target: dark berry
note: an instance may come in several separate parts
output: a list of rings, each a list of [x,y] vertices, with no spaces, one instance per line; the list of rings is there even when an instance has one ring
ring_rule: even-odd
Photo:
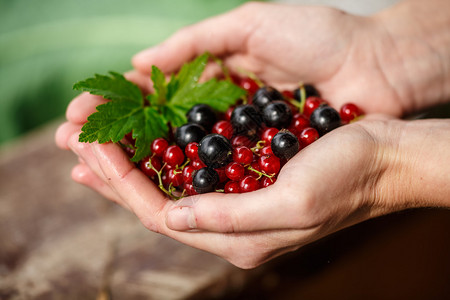
[[[303,85],[303,86],[305,94],[305,99],[311,96],[321,97],[320,96],[320,94],[314,86],[309,84],[308,84]],[[299,101],[301,101],[301,88],[298,88],[294,90],[294,98]]]
[[[164,153],[164,151],[168,148],[169,144],[168,141],[163,138],[157,138],[152,142],[151,149],[152,153],[153,153],[157,156],[162,157]]]
[[[279,100],[283,100],[283,96],[279,91],[272,87],[268,86],[264,86],[264,87],[259,88],[254,95],[252,103],[258,110],[262,111],[266,105],[273,101]]]
[[[202,139],[199,144],[198,153],[199,157],[206,166],[213,168],[217,168],[222,167],[228,164],[232,157],[232,153],[233,149],[228,139],[223,136],[219,134],[209,134]]]
[[[209,105],[203,104],[197,104],[190,109],[187,114],[187,118],[189,123],[193,123],[197,124],[201,126],[207,131],[209,132],[214,124],[216,123],[217,119],[216,115],[214,111]]]
[[[214,192],[216,189],[217,184],[218,184],[220,179],[218,173],[213,169],[209,167],[206,167],[196,171],[194,175],[192,184],[195,191],[200,194],[211,192]]]
[[[206,134],[206,133],[202,126],[192,123],[188,123],[177,128],[175,134],[175,142],[180,148],[184,150],[186,146],[190,143],[194,142],[198,143]]]
[[[279,129],[286,128],[289,126],[292,120],[292,112],[289,106],[283,101],[274,101],[265,106],[262,112],[263,119],[265,124],[269,127],[274,127]]]
[[[320,136],[322,136],[327,133],[340,126],[341,124],[341,119],[339,113],[333,108],[329,106],[325,105],[318,108],[313,112],[310,118],[310,125],[317,130]]]
[[[173,145],[168,147],[164,153],[163,157],[163,161],[169,165],[174,166],[181,165],[183,162],[185,157],[181,148],[176,145]]]
[[[251,137],[255,136],[255,135],[259,130],[262,126],[263,120],[260,114],[253,105],[240,105],[235,108],[232,113],[230,121],[233,127],[235,135],[245,135]]]
[[[279,158],[284,160],[288,160],[294,156],[300,149],[300,145],[298,140],[295,135],[288,131],[281,131],[277,134],[276,134],[272,140],[271,145],[272,150],[275,156]]]

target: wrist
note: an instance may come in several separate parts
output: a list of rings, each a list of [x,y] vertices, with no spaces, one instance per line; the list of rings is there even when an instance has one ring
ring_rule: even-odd
[[[442,103],[450,98],[450,87],[447,83],[450,79],[450,30],[450,16],[448,12],[450,8],[450,2],[445,0],[432,0],[432,3],[414,0],[410,0],[401,3],[376,15],[372,18],[384,34],[384,39],[380,40],[382,50],[378,55],[380,63],[385,69],[386,78],[396,90],[403,103],[405,114]]]
[[[409,208],[422,207],[450,207],[450,150],[450,140],[448,136],[450,129],[450,120],[430,120],[404,121],[396,120],[384,122],[380,122],[375,126],[367,126],[367,130],[377,139],[376,164],[378,177],[372,193],[372,199],[373,215],[379,215]]]

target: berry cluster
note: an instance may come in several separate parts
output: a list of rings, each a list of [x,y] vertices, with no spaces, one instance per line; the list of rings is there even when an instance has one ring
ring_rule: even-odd
[[[279,91],[272,87],[263,85],[248,77],[242,78],[232,77],[236,84],[247,91],[247,98],[220,115],[205,103],[193,106],[187,114],[188,123],[175,129],[169,142],[163,138],[156,138],[151,145],[152,154],[138,163],[139,168],[161,188],[166,194],[175,199],[185,196],[211,192],[240,193],[253,191],[274,184],[282,166],[299,151],[330,131],[359,117],[364,113],[353,103],[344,104],[339,112],[329,106],[312,85],[302,85],[293,91]],[[124,148],[132,156],[133,142],[129,135],[127,139],[130,146]]]

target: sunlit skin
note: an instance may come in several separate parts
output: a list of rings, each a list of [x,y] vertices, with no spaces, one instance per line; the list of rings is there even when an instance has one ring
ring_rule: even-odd
[[[268,84],[282,89],[293,89],[300,81],[314,84],[330,104],[336,108],[350,101],[362,108],[367,114],[363,119],[330,132],[302,150],[283,167],[275,183],[257,191],[243,194],[212,193],[187,197],[175,202],[168,199],[148,177],[135,167],[120,147],[114,144],[78,143],[78,137],[82,125],[97,106],[105,101],[97,96],[82,94],[71,102],[66,113],[67,122],[61,125],[56,134],[56,143],[60,148],[72,150],[81,160],[71,173],[74,180],[89,187],[133,212],[149,230],[164,234],[186,244],[215,254],[242,268],[253,268],[277,256],[300,247],[338,230],[374,217],[411,207],[430,206],[449,207],[450,179],[450,120],[434,120],[404,121],[395,118],[450,99],[449,83],[450,55],[450,2],[445,0],[416,1],[410,0],[371,17],[357,17],[327,7],[308,7],[261,3],[249,3],[230,12],[182,29],[162,44],[139,53],[133,59],[134,70],[125,75],[147,92],[151,92],[151,83],[148,75],[153,64],[168,74],[175,71],[185,62],[206,51],[222,58],[231,70],[248,70]],[[206,77],[216,74],[215,66],[206,69]]]

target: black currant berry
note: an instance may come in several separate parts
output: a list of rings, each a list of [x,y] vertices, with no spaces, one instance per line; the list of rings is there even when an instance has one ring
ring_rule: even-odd
[[[217,121],[217,117],[214,111],[209,105],[203,104],[199,104],[194,106],[188,111],[187,115],[186,115],[189,123],[193,123],[197,124],[201,126],[207,131],[209,132]]]
[[[222,167],[226,165],[231,161],[232,157],[232,152],[233,148],[229,140],[222,135],[218,134],[209,134],[204,137],[199,143],[198,150],[198,155],[202,162],[207,166],[215,169]]]
[[[177,128],[175,134],[175,142],[183,151],[187,145],[192,142],[194,142],[198,143],[206,134],[206,133],[202,126],[192,123],[188,123]]]
[[[339,113],[333,108],[327,105],[323,105],[325,106],[321,106],[314,110],[310,117],[310,126],[314,128],[318,131],[319,135],[322,136],[327,133],[340,126],[341,124],[341,119]]]
[[[256,92],[253,97],[252,103],[258,110],[262,111],[265,106],[269,103],[278,100],[282,100],[283,98],[282,94],[279,91],[272,87],[268,86],[264,86],[264,87],[259,88]]]
[[[274,155],[283,160],[288,160],[298,153],[300,149],[300,145],[298,140],[296,136],[290,132],[282,130],[276,134],[273,138],[271,142],[271,148]]]
[[[230,121],[234,130],[234,135],[239,135],[254,136],[263,125],[263,120],[261,115],[253,105],[240,105],[235,108],[232,113]]]
[[[305,91],[305,99],[311,96],[315,96],[320,97],[320,94],[314,86],[309,84],[304,84],[303,87]],[[298,88],[294,90],[294,98],[299,101],[301,100],[301,88]]]
[[[279,129],[286,128],[289,126],[292,120],[292,112],[289,106],[283,101],[274,101],[265,106],[262,112],[264,123],[269,127],[274,127]]]
[[[200,169],[195,172],[193,176],[193,180],[192,184],[195,191],[199,194],[201,194],[215,191],[220,179],[218,174],[213,168],[207,167],[203,167],[205,168]]]

